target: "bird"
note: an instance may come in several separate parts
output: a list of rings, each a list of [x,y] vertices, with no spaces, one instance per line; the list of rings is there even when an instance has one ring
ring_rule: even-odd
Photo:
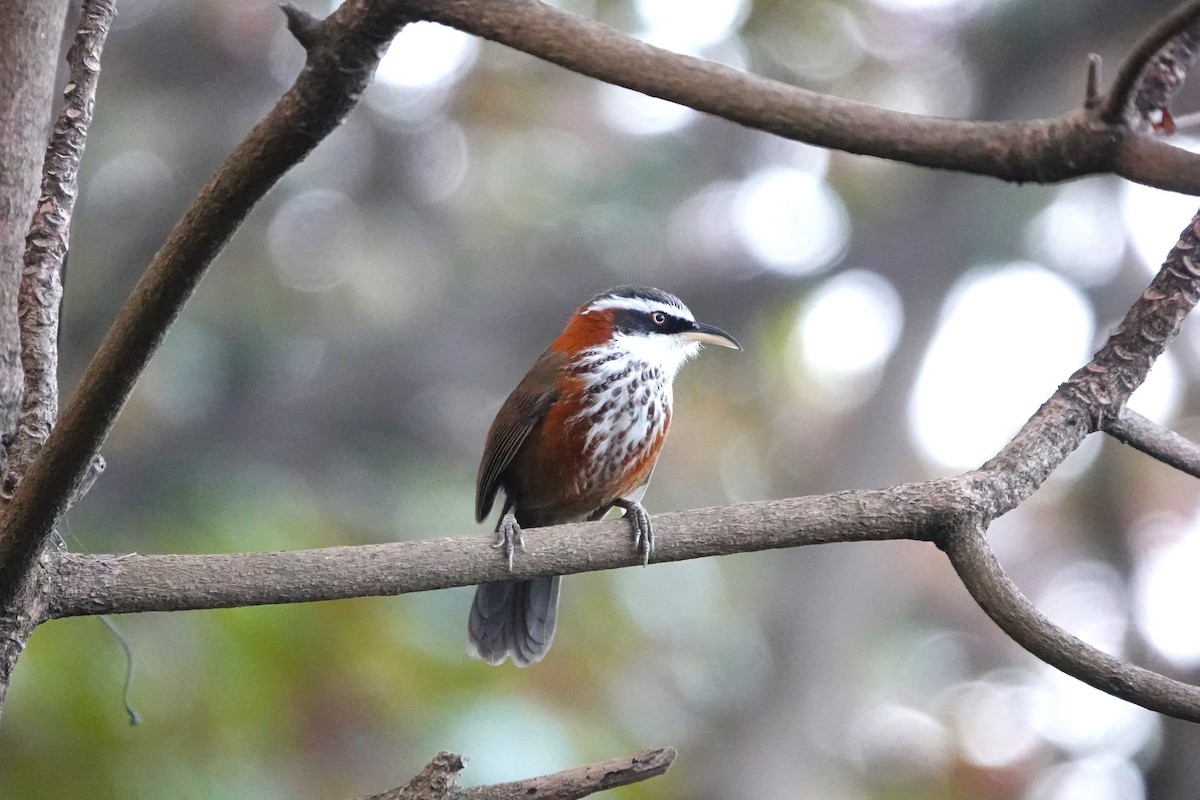
[[[492,546],[501,550],[511,571],[515,549],[524,549],[520,529],[597,520],[616,507],[631,521],[635,549],[647,564],[653,554],[655,542],[651,520],[641,502],[672,419],[672,383],[680,367],[706,344],[741,350],[738,340],[718,327],[697,321],[680,298],[656,288],[619,285],[593,297],[575,310],[560,335],[548,346],[502,404],[488,432],[476,482],[475,521],[487,519],[501,489],[504,499]],[[468,620],[468,653],[494,666],[509,659],[520,668],[542,660],[555,635],[560,575],[521,580],[503,580],[481,584],[476,589]]]

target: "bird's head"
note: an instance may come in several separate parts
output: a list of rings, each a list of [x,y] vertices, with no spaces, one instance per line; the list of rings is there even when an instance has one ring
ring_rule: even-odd
[[[672,377],[685,361],[698,353],[703,343],[740,350],[740,346],[734,337],[717,327],[696,321],[692,313],[680,299],[659,289],[635,286],[619,286],[597,295],[577,309],[553,348],[574,359],[585,354],[590,358],[621,355],[657,367]]]

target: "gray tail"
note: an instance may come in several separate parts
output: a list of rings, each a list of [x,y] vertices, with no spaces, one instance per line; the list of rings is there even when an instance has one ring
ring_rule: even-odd
[[[468,648],[471,655],[494,665],[502,664],[509,656],[517,667],[524,667],[541,660],[550,648],[555,632],[560,576],[534,578],[527,581],[502,581],[482,584],[477,587],[468,622]]]

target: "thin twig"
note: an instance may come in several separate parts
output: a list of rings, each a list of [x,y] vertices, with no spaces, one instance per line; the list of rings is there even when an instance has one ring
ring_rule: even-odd
[[[304,47],[306,51],[315,46],[319,40],[322,21],[305,11],[289,3],[284,3],[280,7],[286,18],[288,30],[299,43]]]
[[[1086,77],[1085,99],[1084,108],[1089,109],[1096,107],[1100,102],[1102,98],[1100,90],[1102,67],[1102,57],[1095,52],[1088,55],[1088,65]]]
[[[1172,467],[1194,477],[1200,478],[1200,445],[1173,431],[1158,424],[1131,410],[1126,408],[1118,418],[1105,424],[1105,432],[1122,442]]]

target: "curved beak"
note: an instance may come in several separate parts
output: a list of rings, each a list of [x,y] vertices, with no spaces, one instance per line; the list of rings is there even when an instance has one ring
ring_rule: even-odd
[[[709,344],[738,350],[742,350],[741,346],[733,336],[714,326],[694,321],[691,328],[680,332],[681,337],[705,344]]]

